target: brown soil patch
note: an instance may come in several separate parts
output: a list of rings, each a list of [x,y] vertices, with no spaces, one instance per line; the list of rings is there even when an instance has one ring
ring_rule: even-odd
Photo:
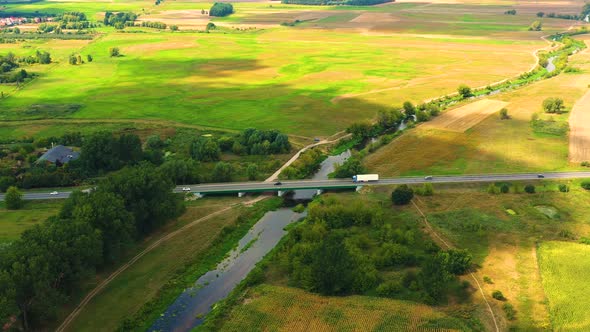
[[[445,113],[425,124],[425,126],[432,127],[439,129],[457,132],[464,132],[482,121],[490,115],[509,104],[506,102],[495,100],[483,99],[450,111]]]
[[[569,157],[570,161],[575,162],[590,161],[590,90],[575,104],[572,110],[569,121],[570,128],[569,147]]]
[[[358,16],[351,20],[350,21],[350,22],[357,23],[374,23],[372,24],[381,23],[379,24],[386,23],[395,22],[399,20],[391,15],[392,14],[386,13],[371,12],[367,12]]]

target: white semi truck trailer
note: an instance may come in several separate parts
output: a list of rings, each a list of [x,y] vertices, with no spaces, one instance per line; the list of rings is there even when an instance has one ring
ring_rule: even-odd
[[[354,175],[352,178],[353,182],[367,182],[378,181],[379,179],[379,175],[377,174],[357,174],[359,175]]]

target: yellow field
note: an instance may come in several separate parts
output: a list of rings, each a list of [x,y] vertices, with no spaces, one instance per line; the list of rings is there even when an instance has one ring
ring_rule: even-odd
[[[501,108],[506,107],[509,103],[501,101],[487,99],[483,99],[447,112],[427,123],[424,126],[445,130],[459,132],[464,132],[482,121],[490,115],[498,112]]]
[[[571,112],[571,115],[569,120],[570,130],[569,153],[570,161],[575,162],[590,161],[590,90],[576,103]]]
[[[324,297],[293,288],[263,284],[248,291],[248,295],[243,304],[233,309],[221,329],[225,331],[303,331],[396,331],[441,332],[460,331],[460,328],[452,329],[444,327],[451,325],[464,327],[459,321],[429,306],[410,302],[362,296],[334,297]]]

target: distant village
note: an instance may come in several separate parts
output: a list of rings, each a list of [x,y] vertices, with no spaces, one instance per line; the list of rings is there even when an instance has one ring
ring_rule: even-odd
[[[50,22],[54,20],[53,19],[52,17],[36,17],[32,18],[18,17],[8,17],[4,18],[0,18],[0,27],[5,27],[16,26],[21,24],[32,23]]]

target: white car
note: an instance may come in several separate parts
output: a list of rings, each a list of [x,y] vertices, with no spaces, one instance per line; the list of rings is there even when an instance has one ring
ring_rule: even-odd
[[[190,192],[191,190],[191,188],[189,187],[183,187],[182,190],[184,192]]]
[[[60,194],[56,191],[54,191],[49,194],[51,195],[56,195]]]

